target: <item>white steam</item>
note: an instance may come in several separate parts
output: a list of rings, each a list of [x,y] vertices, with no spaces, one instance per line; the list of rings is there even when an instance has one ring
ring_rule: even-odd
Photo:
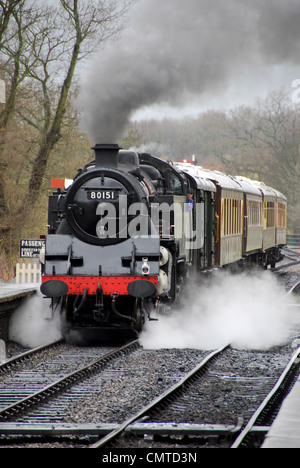
[[[58,311],[52,315],[52,311],[50,307],[50,299],[45,299],[39,292],[26,300],[23,305],[14,312],[10,321],[9,334],[9,339],[18,343],[25,347],[32,348],[45,345],[61,338],[60,325],[60,316]]]
[[[205,286],[200,289],[192,288],[193,294],[184,309],[178,310],[169,317],[160,317],[159,322],[150,322],[141,337],[142,346],[149,349],[170,348],[191,348],[212,350],[229,342],[233,347],[244,349],[267,349],[273,346],[283,344],[288,338],[292,328],[291,314],[292,308],[287,305],[293,303],[293,299],[290,295],[287,301],[282,301],[285,293],[274,276],[267,272],[253,276],[244,274],[238,275],[230,275],[224,272],[220,272],[214,276],[210,286]]]
[[[159,322],[148,322],[140,338],[145,349],[176,348],[191,348],[209,350],[217,348],[227,343],[237,348],[244,349],[267,349],[273,346],[285,343],[291,335],[292,329],[300,326],[300,315],[297,308],[289,306],[295,304],[292,294],[284,299],[285,291],[281,286],[275,276],[268,272],[252,275],[243,274],[232,275],[222,271],[214,274],[210,286],[191,287],[192,295],[184,309],[176,310],[168,316],[160,316]],[[61,338],[60,323],[60,318],[58,310],[52,317],[49,299],[44,299],[39,292],[27,300],[13,315],[10,322],[9,339],[29,348],[40,346]]]

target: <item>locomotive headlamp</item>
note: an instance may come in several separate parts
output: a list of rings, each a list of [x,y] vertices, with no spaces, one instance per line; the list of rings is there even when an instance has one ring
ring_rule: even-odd
[[[143,257],[142,260],[143,261],[142,268],[142,274],[145,275],[149,275],[150,271],[150,267],[148,263],[148,259],[147,257]]]

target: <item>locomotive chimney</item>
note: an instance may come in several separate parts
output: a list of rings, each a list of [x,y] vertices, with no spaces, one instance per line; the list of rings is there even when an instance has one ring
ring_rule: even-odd
[[[97,168],[102,167],[118,169],[118,154],[120,147],[116,144],[97,144],[92,148],[95,152],[95,167]]]

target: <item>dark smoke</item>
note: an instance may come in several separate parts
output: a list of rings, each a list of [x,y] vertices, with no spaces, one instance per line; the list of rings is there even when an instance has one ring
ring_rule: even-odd
[[[259,38],[261,46],[261,50],[264,60],[268,60],[277,63],[289,62],[299,64],[300,32],[300,4],[299,0],[289,0],[285,1],[277,0],[262,0],[260,1],[256,0],[258,5],[261,3],[261,13],[259,18],[258,27]]]
[[[122,134],[135,111],[153,104],[164,104],[179,106],[189,103],[197,96],[213,92],[222,96],[222,91],[233,81],[248,73],[254,77],[257,70],[269,64],[279,65],[285,62],[296,63],[299,59],[300,33],[300,0],[160,0],[138,0],[133,6],[129,16],[129,23],[120,38],[111,43],[92,60],[89,72],[82,87],[81,100],[84,110],[84,126],[93,142],[116,142]]]

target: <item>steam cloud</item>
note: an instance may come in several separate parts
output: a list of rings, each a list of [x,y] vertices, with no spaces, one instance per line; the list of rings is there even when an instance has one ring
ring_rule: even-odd
[[[9,339],[18,343],[27,348],[32,348],[48,344],[61,338],[60,323],[60,315],[58,310],[52,317],[52,312],[50,308],[50,300],[46,299],[39,292],[26,300],[23,305],[14,312],[10,321],[9,335]]]
[[[89,72],[84,81],[81,94],[81,100],[84,111],[83,124],[93,142],[115,142],[122,135],[131,116],[138,110],[146,106],[157,104],[167,104],[173,106],[180,106],[189,102],[197,96],[218,92],[221,100],[224,89],[233,81],[238,81],[239,77],[250,75],[257,81],[260,75],[259,70],[285,63],[298,64],[299,59],[300,37],[299,31],[300,17],[299,0],[218,0],[140,0],[133,4],[126,29],[118,39],[109,43],[105,50],[96,55],[91,63]]]
[[[203,286],[197,292],[197,287],[192,287],[193,297],[188,300],[183,309],[172,311],[171,316],[161,316],[158,322],[146,322],[146,326],[140,337],[142,345],[147,349],[172,348],[191,348],[209,350],[214,349],[230,342],[232,346],[244,349],[266,349],[286,342],[295,328],[299,328],[300,322],[299,310],[288,306],[295,303],[292,295],[283,300],[285,292],[273,275],[268,272],[254,275],[231,275],[223,271],[215,273],[211,286]],[[10,322],[9,339],[19,343],[25,347],[32,348],[44,345],[61,338],[59,310],[52,317],[49,300],[45,300],[40,293],[27,300],[13,315]],[[0,353],[0,361],[5,358],[5,348]]]
[[[229,343],[233,346],[240,349],[268,349],[273,346],[285,343],[288,339],[296,323],[293,317],[294,308],[287,306],[294,303],[291,296],[284,300],[285,291],[281,288],[275,277],[268,273],[253,275],[242,274],[233,276],[223,271],[214,276],[211,287],[202,287],[197,293],[193,287],[193,299],[189,298],[187,303],[182,310],[178,310],[170,316],[160,317],[159,322],[149,322],[141,337],[141,342],[144,347],[149,349],[170,348],[190,348],[211,350]],[[299,327],[299,313],[297,317]]]

